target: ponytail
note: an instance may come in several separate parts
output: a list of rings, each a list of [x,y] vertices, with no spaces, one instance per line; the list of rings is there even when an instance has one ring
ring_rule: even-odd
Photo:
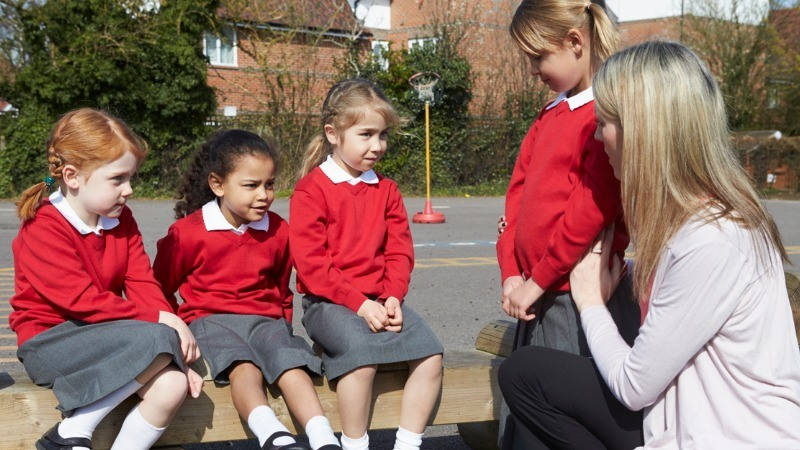
[[[607,58],[617,50],[619,39],[618,31],[606,12],[602,4],[590,2],[586,0],[523,0],[517,8],[509,28],[510,34],[522,51],[531,56],[539,56],[544,52],[559,48],[570,29],[586,30],[591,44],[591,70],[593,74]]]
[[[313,137],[311,141],[306,148],[301,168],[298,174],[298,179],[302,178],[313,170],[317,166],[322,163],[330,152],[328,148],[329,144],[325,136],[321,133],[320,133]]]
[[[126,152],[131,152],[139,162],[146,156],[147,145],[120,120],[104,112],[89,108],[81,108],[67,113],[56,122],[47,145],[48,174],[45,182],[37,183],[24,191],[16,203],[18,216],[23,221],[32,219],[42,202],[46,190],[59,189],[62,183],[64,166],[68,163],[79,169],[89,173],[98,166],[116,159]]]
[[[16,203],[18,217],[23,221],[31,219],[35,216],[36,211],[41,204],[44,193],[47,189],[47,186],[45,182],[40,182],[30,187],[23,192]]]
[[[587,6],[587,12],[590,17],[591,41],[591,60],[592,72],[595,73],[606,59],[618,50],[619,42],[619,34],[616,28],[602,6],[595,3],[590,3]]]

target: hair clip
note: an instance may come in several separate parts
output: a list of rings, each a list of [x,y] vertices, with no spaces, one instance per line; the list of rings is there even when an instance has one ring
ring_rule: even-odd
[[[44,181],[45,185],[48,190],[51,190],[54,183],[55,183],[55,179],[54,178],[50,176],[46,176],[43,181]]]
[[[586,8],[587,12],[590,12],[591,10],[591,4],[592,4],[591,2],[587,2],[585,5],[585,10]]]

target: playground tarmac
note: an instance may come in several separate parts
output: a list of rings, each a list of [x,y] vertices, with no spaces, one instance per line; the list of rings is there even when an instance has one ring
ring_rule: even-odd
[[[490,321],[506,317],[500,308],[499,272],[495,258],[496,220],[503,210],[503,197],[449,197],[433,199],[434,208],[445,214],[447,223],[438,225],[411,224],[415,247],[416,264],[407,301],[430,325],[448,350],[474,350],[475,338],[482,327]],[[16,361],[16,338],[6,322],[11,310],[7,300],[13,293],[13,262],[10,245],[19,227],[13,202],[0,200],[0,372],[23,374],[21,365]],[[131,200],[129,204],[139,224],[146,249],[151,258],[155,255],[155,245],[173,221],[172,201],[156,200]],[[786,270],[800,274],[800,201],[769,200],[766,204],[781,232],[793,266],[787,265]],[[454,426],[431,427],[422,448],[460,450],[468,448],[458,436]],[[373,449],[392,449],[393,435],[389,432],[370,433]],[[257,448],[254,442],[190,446],[186,448],[211,450]],[[295,295],[295,332],[306,337],[300,321],[300,295]],[[408,198],[405,203],[409,214],[422,210],[424,198]],[[288,214],[288,199],[277,199],[271,209],[286,218]]]

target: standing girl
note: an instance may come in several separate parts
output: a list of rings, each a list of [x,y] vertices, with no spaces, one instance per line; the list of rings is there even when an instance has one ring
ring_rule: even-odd
[[[14,310],[8,321],[18,337],[18,357],[35,384],[52,387],[65,418],[37,441],[37,449],[91,449],[91,437],[97,425],[116,406],[135,392],[143,399],[127,416],[112,449],[147,449],[156,442],[184,400],[188,384],[194,397],[198,396],[203,380],[189,370],[189,383],[182,369],[200,356],[190,330],[172,311],[154,278],[136,223],[125,203],[132,192],[131,180],[146,153],[146,145],[123,122],[102,112],[86,108],[67,113],[55,125],[46,149],[50,169],[45,181],[25,190],[17,204],[22,227],[12,244],[15,267],[15,293],[10,302]],[[54,189],[47,199],[41,199],[45,191]]]
[[[290,204],[290,244],[298,275],[298,291],[305,293],[303,323],[312,339],[322,346],[325,372],[329,380],[339,379],[336,391],[343,430],[341,446],[345,449],[368,449],[367,429],[376,364],[409,361],[410,373],[403,393],[400,422],[394,449],[417,449],[439,393],[441,382],[442,346],[424,321],[404,302],[413,265],[413,248],[406,211],[396,184],[371,170],[386,152],[388,131],[399,122],[397,114],[383,93],[370,81],[355,79],[336,83],[328,93],[322,107],[322,131],[308,146],[300,181],[296,185]]]
[[[498,378],[501,389],[514,414],[538,439],[528,449],[600,449],[613,448],[676,449],[800,449],[800,357],[782,265],[788,259],[777,229],[731,147],[723,96],[710,71],[691,50],[677,43],[647,42],[615,54],[601,67],[595,78],[598,96],[598,134],[622,183],[625,217],[637,249],[633,281],[646,312],[639,336],[631,347],[622,340],[605,305],[617,277],[607,264],[612,238],[608,232],[574,268],[569,279],[593,358],[589,359],[545,348],[527,347],[512,354],[500,367]]]
[[[569,272],[600,232],[612,223],[616,224],[612,262],[621,263],[629,240],[622,218],[619,186],[601,143],[593,138],[596,127],[591,80],[596,69],[617,47],[617,34],[602,6],[583,0],[524,0],[517,9],[510,27],[511,35],[530,60],[532,73],[560,95],[540,113],[523,141],[506,196],[506,229],[498,238],[497,249],[503,282],[502,307],[510,316],[521,319],[517,337],[517,345],[533,344],[567,351],[574,354],[588,355],[588,349],[570,293]],[[610,306],[625,337],[631,342],[638,327],[638,313],[631,299],[630,283],[621,283]]]
[[[292,266],[288,246],[289,231],[286,222],[278,215],[268,210],[273,200],[277,158],[275,150],[256,134],[241,130],[226,130],[213,135],[202,147],[195,157],[179,192],[181,199],[174,209],[179,220],[171,226],[166,237],[159,241],[154,270],[164,292],[193,331],[216,383],[230,384],[234,406],[256,436],[263,449],[307,449],[307,445],[298,443],[269,408],[263,382],[278,385],[290,410],[304,427],[314,450],[340,448],[323,412],[307,370],[321,374],[321,362],[302,338],[293,335],[291,324],[293,292],[288,288]],[[178,306],[174,293],[180,293],[184,303]]]

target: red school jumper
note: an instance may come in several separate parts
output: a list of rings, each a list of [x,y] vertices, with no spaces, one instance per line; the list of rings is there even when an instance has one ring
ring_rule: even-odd
[[[17,333],[19,347],[36,335],[69,320],[77,320],[90,323],[129,319],[157,322],[160,311],[172,311],[153,275],[149,259],[145,253],[140,232],[130,210],[125,206],[119,218],[119,224],[114,228],[84,235],[74,228],[49,201],[45,200],[33,219],[24,222],[19,233],[12,243],[15,269],[15,294],[10,301],[14,311],[9,318],[11,329]]]
[[[288,246],[289,231],[286,223],[278,214],[268,211],[269,228],[265,231],[248,228],[240,235],[229,230],[206,230],[201,208],[173,223],[165,237],[158,241],[154,270],[164,292],[176,308],[180,317],[187,323],[212,314],[238,314],[267,316],[275,319],[284,318],[291,324],[293,292],[288,288],[292,268]],[[174,294],[177,290],[184,301],[179,307]]]
[[[317,167],[297,183],[290,204],[290,246],[297,271],[297,291],[320,296],[357,312],[363,302],[368,298],[386,299],[391,296],[403,301],[407,293],[414,261],[412,240],[406,211],[397,185],[390,179],[378,175],[379,183],[371,184],[361,182],[355,185],[345,182],[335,184]]]
[[[542,111],[523,140],[506,195],[506,229],[497,241],[497,253],[503,281],[511,276],[520,275],[527,279],[532,278],[542,288],[548,291],[569,291],[569,272],[603,229],[615,222],[615,232],[612,250],[621,260],[630,240],[621,213],[620,183],[615,177],[602,143],[593,138],[596,127],[593,98],[590,89],[568,99],[560,95],[555,106]]]

